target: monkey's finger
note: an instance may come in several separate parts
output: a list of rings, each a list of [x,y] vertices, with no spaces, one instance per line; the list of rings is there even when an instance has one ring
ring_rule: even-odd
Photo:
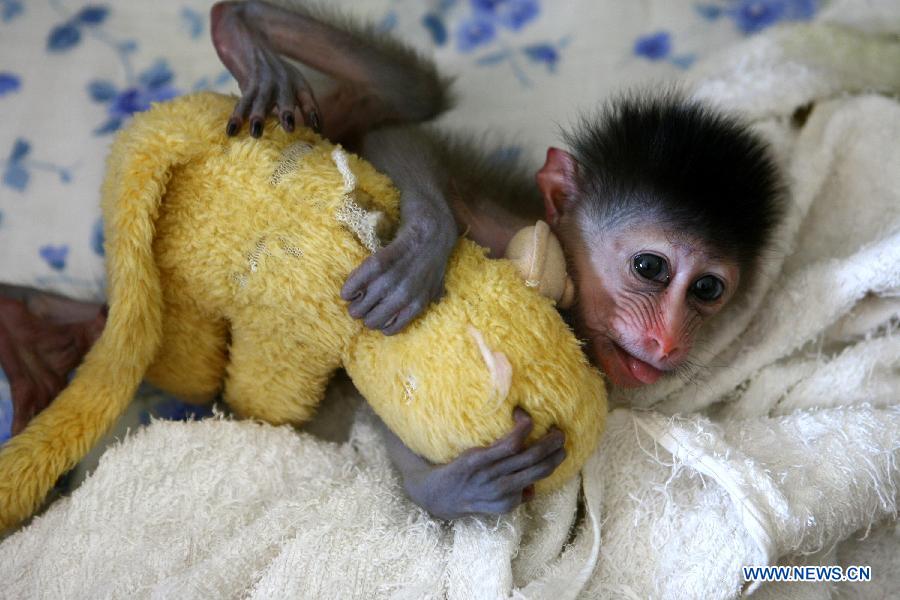
[[[236,135],[240,130],[249,112],[251,106],[255,97],[255,87],[245,93],[242,93],[241,97],[236,104],[233,112],[228,122],[226,129],[227,135],[232,136]]]
[[[520,452],[524,446],[525,441],[533,428],[533,422],[529,414],[522,409],[516,408],[514,412],[514,425],[511,432],[487,448],[477,450],[467,455],[468,466],[474,469],[483,469],[497,462]]]
[[[289,133],[294,131],[295,125],[294,109],[295,109],[294,93],[292,88],[289,84],[279,85],[276,101],[279,115],[279,119],[283,129]]]
[[[307,88],[298,90],[296,94],[297,101],[304,119],[304,123],[316,132],[321,133],[323,125],[318,105],[311,91]]]
[[[374,255],[369,257],[359,266],[351,272],[341,289],[340,294],[341,298],[348,302],[354,301],[360,292],[364,292],[366,287],[389,269],[394,257],[385,255],[385,249]]]
[[[406,292],[403,288],[406,284],[402,283],[392,288],[380,302],[367,313],[364,319],[364,324],[371,329],[383,329],[388,323],[403,307],[409,304],[409,299]]]
[[[251,136],[255,138],[261,137],[266,115],[270,111],[273,89],[268,85],[264,84],[260,88],[253,102],[249,118]]]
[[[560,448],[535,465],[499,479],[498,483],[502,489],[511,493],[514,492],[521,493],[524,488],[541,480],[549,476],[566,458],[566,452],[564,448]]]
[[[421,283],[409,269],[409,260],[397,263],[387,272],[382,275],[369,286],[381,288],[382,279],[386,292],[380,303],[368,312],[365,319],[366,326],[372,329],[382,329],[387,325],[389,320],[396,316],[404,307],[425,295],[423,291]]]
[[[357,299],[351,302],[348,308],[348,311],[352,318],[361,319],[367,316],[371,310],[377,306],[389,293],[391,289],[394,285],[393,281],[385,277],[381,277],[372,282]]]
[[[388,321],[382,329],[383,334],[390,336],[397,334],[403,330],[414,320],[420,315],[427,306],[425,301],[416,299],[397,313],[393,319]]]
[[[549,433],[522,452],[498,462],[488,470],[488,476],[492,478],[500,478],[518,472],[536,465],[561,448],[563,448],[565,437],[561,431],[555,430]]]

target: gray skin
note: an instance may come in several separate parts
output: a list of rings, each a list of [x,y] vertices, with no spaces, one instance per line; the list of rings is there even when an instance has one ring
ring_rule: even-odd
[[[543,217],[555,231],[570,259],[577,295],[576,307],[567,317],[585,343],[586,353],[616,386],[647,385],[682,364],[702,323],[719,311],[735,292],[741,274],[734,261],[710,251],[710,241],[666,228],[652,218],[613,227],[576,208],[590,199],[577,190],[578,162],[565,151],[552,147],[534,185],[517,167],[489,162],[485,150],[422,126],[450,107],[446,83],[432,66],[398,43],[347,24],[336,26],[294,6],[290,10],[259,1],[217,3],[211,11],[213,42],[222,61],[238,81],[242,94],[225,128],[229,135],[261,136],[264,120],[273,114],[287,132],[302,122],[363,156],[391,178],[401,192],[401,222],[394,240],[355,270],[340,291],[352,316],[390,336],[400,331],[443,292],[444,268],[461,231],[499,257],[515,231]],[[436,516],[449,519],[471,514],[509,512],[533,493],[533,484],[551,473],[565,458],[563,434],[555,429],[529,446],[525,444],[532,425],[527,413],[515,411],[511,432],[489,447],[471,449],[447,465],[433,465],[413,453],[392,433],[383,427],[388,449],[411,499]],[[24,299],[0,293],[0,362],[10,379],[19,429],[57,394],[105,322],[96,305],[91,316],[71,317],[87,309],[62,305],[42,314],[30,307],[41,304],[43,296],[32,293]],[[302,74],[282,57],[293,59],[332,77],[333,88],[314,91]],[[695,286],[712,275],[722,288],[714,299],[698,297]],[[61,319],[78,321],[61,329],[56,321]],[[645,265],[639,257],[653,256]]]

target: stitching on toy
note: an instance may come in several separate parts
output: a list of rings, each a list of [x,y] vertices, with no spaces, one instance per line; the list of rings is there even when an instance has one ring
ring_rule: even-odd
[[[286,236],[280,235],[277,238],[280,247],[282,251],[291,256],[295,258],[299,258],[303,256],[303,250],[296,246],[292,244],[290,240]]]
[[[263,256],[271,256],[271,254],[267,247],[265,235],[257,241],[256,248],[248,254],[248,261],[250,272],[253,273],[257,272],[259,265],[259,259]]]
[[[339,147],[335,147],[331,154],[332,159],[343,178],[343,193],[347,195],[351,194],[356,188],[357,182],[356,178],[349,165],[348,154]]]
[[[347,197],[342,205],[335,213],[336,220],[348,228],[371,253],[377,252],[382,246],[381,241],[378,237],[376,232],[378,228],[379,221],[382,217],[381,213],[367,211],[359,206],[352,197]]]
[[[413,397],[415,393],[418,389],[418,382],[413,374],[408,374],[403,381],[403,385],[405,393],[407,406],[412,403]]]
[[[292,144],[284,149],[281,160],[276,166],[270,178],[270,185],[277,186],[283,178],[295,170],[299,161],[313,150],[313,145],[304,141],[300,141]]]
[[[512,378],[512,366],[504,353],[491,350],[481,332],[470,324],[467,329],[474,339],[490,374],[492,386],[497,397],[495,410],[501,408],[510,391]]]
[[[237,284],[240,288],[246,288],[249,282],[249,274],[256,273],[259,269],[259,261],[264,256],[275,256],[267,241],[267,236],[263,236],[258,239],[254,248],[246,254],[248,267],[242,272],[239,271],[232,273],[231,277]],[[301,258],[304,254],[303,250],[294,244],[290,238],[284,235],[276,235],[277,246],[284,254],[293,258]]]

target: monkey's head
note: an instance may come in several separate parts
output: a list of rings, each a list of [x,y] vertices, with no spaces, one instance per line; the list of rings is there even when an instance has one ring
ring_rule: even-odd
[[[684,363],[702,324],[719,311],[751,280],[782,212],[784,188],[777,166],[766,144],[735,119],[673,94],[652,97],[630,96],[609,103],[597,116],[584,120],[566,138],[572,153],[552,147],[536,179],[545,201],[547,219],[564,244],[570,271],[578,287],[573,311],[576,327],[587,343],[590,356],[616,386],[636,386],[652,383]]]

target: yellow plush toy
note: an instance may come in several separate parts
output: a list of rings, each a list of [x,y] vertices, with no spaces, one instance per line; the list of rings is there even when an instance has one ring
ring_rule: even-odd
[[[522,236],[514,252],[528,281],[525,285],[512,261],[487,259],[483,248],[461,239],[447,268],[445,297],[396,337],[387,337],[352,319],[338,293],[348,274],[377,248],[398,217],[398,191],[367,163],[304,129],[288,135],[270,123],[263,139],[228,138],[221,127],[234,107],[232,98],[206,93],[176,99],[138,116],[113,144],[103,191],[110,310],[106,329],[60,397],[0,450],[0,530],[32,514],[61,473],[75,465],[124,411],[143,377],[183,398],[204,403],[220,393],[237,414],[276,423],[302,424],[312,416],[334,371],[342,366],[381,418],[411,449],[435,462],[446,462],[467,448],[490,443],[510,431],[514,406],[524,407],[534,419],[533,439],[557,424],[566,434],[567,459],[538,489],[550,489],[574,475],[593,450],[605,421],[606,397],[601,375],[588,364],[576,339],[547,298],[539,294],[543,270],[551,274],[546,291],[561,298],[566,292],[565,272],[545,224]]]

